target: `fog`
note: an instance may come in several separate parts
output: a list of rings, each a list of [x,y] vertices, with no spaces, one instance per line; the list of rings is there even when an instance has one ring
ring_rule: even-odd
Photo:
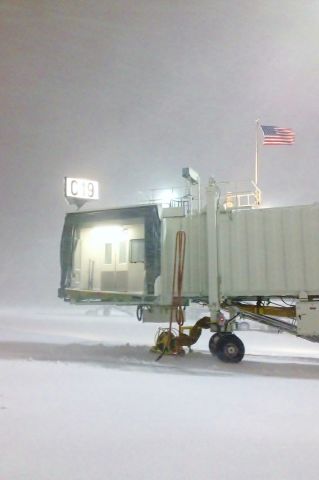
[[[7,305],[44,304],[57,305],[56,293],[59,282],[59,244],[65,211],[73,211],[65,202],[63,195],[63,176],[87,177],[100,181],[101,199],[89,206],[100,208],[140,202],[149,189],[168,187],[181,183],[180,174],[183,166],[191,166],[199,172],[204,186],[211,174],[218,180],[239,180],[254,177],[255,121],[258,117],[263,124],[294,128],[297,142],[292,146],[261,147],[260,185],[267,206],[318,202],[317,182],[318,164],[318,121],[317,100],[319,92],[317,46],[319,3],[314,1],[302,2],[291,0],[276,1],[184,0],[141,0],[43,1],[0,0],[1,118],[0,138],[1,172],[1,303]]]

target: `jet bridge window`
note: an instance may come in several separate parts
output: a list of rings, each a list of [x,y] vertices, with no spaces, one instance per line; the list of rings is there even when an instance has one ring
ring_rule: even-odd
[[[112,263],[112,243],[106,243],[105,246],[105,258],[104,263],[108,265],[111,265]]]
[[[145,244],[144,239],[131,239],[130,242],[129,259],[130,263],[144,263],[145,259]]]
[[[119,243],[119,263],[122,264],[128,263],[127,262],[127,240],[121,240]]]

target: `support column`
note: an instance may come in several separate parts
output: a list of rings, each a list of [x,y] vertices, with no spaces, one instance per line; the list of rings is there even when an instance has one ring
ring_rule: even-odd
[[[207,213],[206,211],[207,219],[207,228],[208,270],[208,289],[209,307],[212,321],[216,321],[218,318],[218,314],[220,309],[219,286],[218,250],[217,229],[217,213],[219,190],[214,178],[210,178],[208,187],[207,188]]]

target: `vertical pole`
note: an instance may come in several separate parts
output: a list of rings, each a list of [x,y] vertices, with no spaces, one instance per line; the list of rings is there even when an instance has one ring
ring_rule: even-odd
[[[219,288],[218,253],[217,224],[217,198],[218,188],[214,179],[210,178],[207,190],[207,207],[206,211],[207,231],[208,265],[208,289],[209,307],[212,321],[216,320],[220,309]]]
[[[256,188],[258,185],[258,178],[259,160],[258,141],[258,134],[260,123],[258,119],[256,121],[256,129],[255,148],[255,182]]]

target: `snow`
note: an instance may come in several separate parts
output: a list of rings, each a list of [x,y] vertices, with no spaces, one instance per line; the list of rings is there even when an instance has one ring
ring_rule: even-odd
[[[173,480],[218,478],[223,479],[318,479],[317,462],[318,437],[316,416],[319,397],[319,346],[288,335],[259,332],[238,332],[245,344],[247,353],[242,363],[237,365],[223,364],[206,350],[210,333],[205,332],[193,352],[183,357],[164,357],[158,362],[150,351],[157,325],[139,323],[130,315],[113,309],[109,317],[87,314],[88,308],[70,306],[56,311],[1,311],[0,316],[0,480],[69,480],[158,479]]]

